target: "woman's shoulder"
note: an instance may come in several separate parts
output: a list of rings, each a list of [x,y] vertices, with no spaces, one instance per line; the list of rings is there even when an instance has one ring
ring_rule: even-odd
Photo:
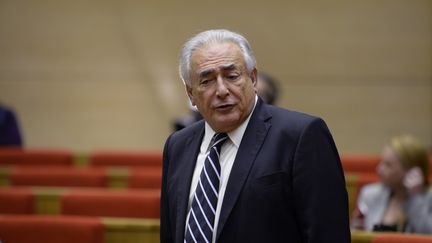
[[[362,188],[360,193],[361,195],[370,197],[379,196],[385,195],[388,191],[388,189],[382,184],[378,182],[376,183],[371,183],[366,185]]]

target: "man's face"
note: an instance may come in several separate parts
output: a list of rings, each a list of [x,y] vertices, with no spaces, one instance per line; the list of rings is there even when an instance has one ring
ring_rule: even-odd
[[[248,116],[253,108],[256,90],[257,72],[255,68],[252,73],[248,73],[243,55],[240,49],[235,43],[227,42],[222,43],[213,43],[203,46],[195,51],[191,57],[191,78],[192,84],[185,87],[193,105],[196,105],[203,117],[216,132],[229,132],[237,128]]]

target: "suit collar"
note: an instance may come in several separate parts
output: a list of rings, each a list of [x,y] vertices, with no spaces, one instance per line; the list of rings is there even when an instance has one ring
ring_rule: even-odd
[[[233,165],[228,182],[222,205],[217,231],[216,242],[219,237],[228,218],[234,206],[246,180],[247,180],[250,170],[254,162],[258,152],[263,143],[268,131],[271,126],[270,121],[271,116],[262,100],[258,99],[255,109],[244,134]]]
[[[240,147],[241,141],[245,133],[247,127],[251,119],[252,115],[255,110],[258,101],[258,97],[256,94],[254,105],[253,105],[251,113],[247,118],[239,127],[232,131],[228,133],[229,136],[232,142],[233,142],[237,149]]]

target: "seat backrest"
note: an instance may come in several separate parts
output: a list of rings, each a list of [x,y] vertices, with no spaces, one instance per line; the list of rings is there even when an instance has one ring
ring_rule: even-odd
[[[26,188],[0,188],[0,214],[34,214],[34,198],[33,194],[31,190]]]
[[[70,151],[62,150],[56,150],[28,149],[6,148],[0,148],[0,165],[15,165],[38,166],[42,165],[63,166],[73,166],[73,156]]]
[[[360,173],[375,173],[377,165],[379,164],[380,160],[379,156],[375,155],[341,155],[341,162],[345,173],[353,173],[351,172]]]
[[[68,215],[85,215],[90,216],[113,217],[147,218],[160,218],[160,189],[121,190],[93,189],[95,190],[70,190],[63,194],[60,199],[61,209],[61,214]]]
[[[20,166],[11,170],[10,179],[10,185],[15,186],[45,186],[68,187],[105,187],[107,184],[107,177],[104,168],[82,168],[68,167],[48,166],[30,167]]]
[[[129,184],[129,188],[148,188],[159,189],[161,188],[162,174],[162,168],[150,168],[140,169],[136,168],[136,169],[131,170],[128,183]]]
[[[90,154],[89,165],[92,166],[112,166],[135,167],[162,167],[162,152],[138,152],[104,151],[97,151]]]
[[[46,216],[24,215],[2,215],[0,218],[0,240],[5,243],[61,243],[104,243],[104,230],[103,225],[98,218],[63,216]]]

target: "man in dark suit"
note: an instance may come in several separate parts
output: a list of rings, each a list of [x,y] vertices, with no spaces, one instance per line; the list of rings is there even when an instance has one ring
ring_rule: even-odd
[[[211,30],[200,33],[186,43],[181,53],[180,73],[192,104],[198,108],[204,119],[171,135],[166,141],[163,158],[163,173],[161,199],[161,242],[214,242],[223,243],[228,242],[315,243],[319,242],[334,243],[350,243],[348,202],[343,173],[337,150],[327,126],[322,119],[265,104],[256,94],[257,72],[255,60],[248,42],[242,35],[226,30]],[[214,134],[228,137],[220,143],[211,141]],[[216,203],[212,200],[211,190],[216,194]]]

